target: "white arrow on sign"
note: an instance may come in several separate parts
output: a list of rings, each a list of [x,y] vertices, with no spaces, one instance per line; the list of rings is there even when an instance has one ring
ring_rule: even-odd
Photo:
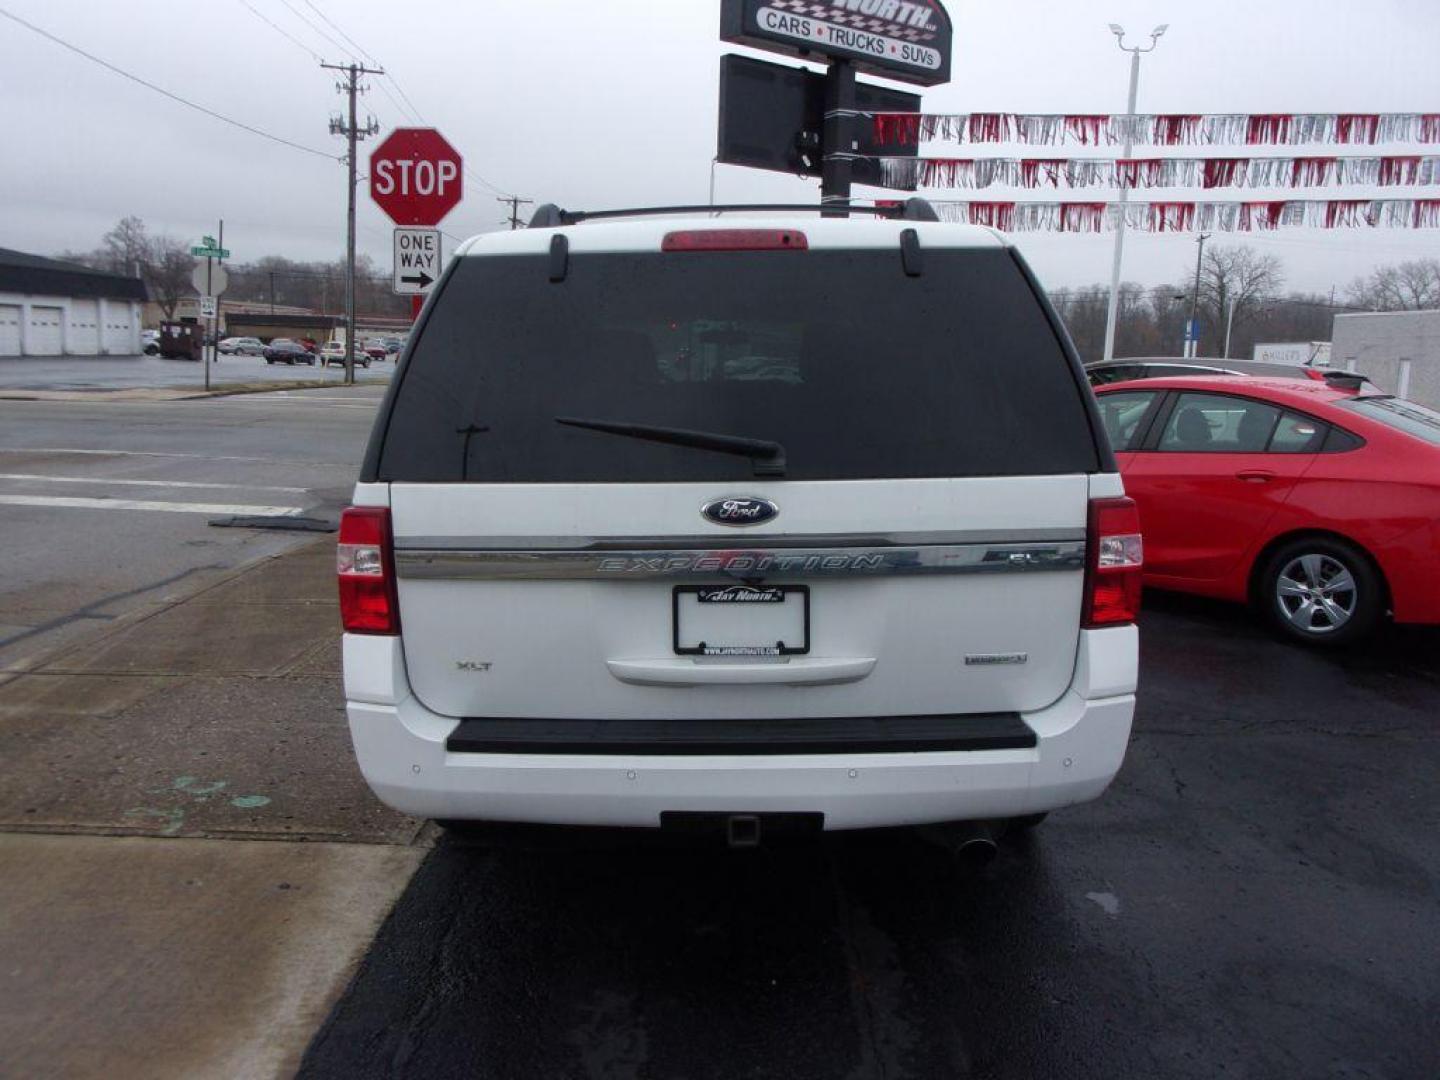
[[[228,284],[228,275],[224,267],[218,263],[210,266],[208,270],[209,276],[207,281],[207,265],[202,261],[193,271],[191,278],[192,284],[196,292],[201,295],[217,296],[225,292]]]
[[[402,227],[394,229],[394,259],[393,292],[402,295],[423,295],[428,293],[440,273],[441,245],[439,229]]]

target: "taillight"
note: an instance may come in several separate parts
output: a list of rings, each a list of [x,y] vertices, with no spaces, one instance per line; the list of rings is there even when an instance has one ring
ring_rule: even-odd
[[[808,250],[808,241],[804,232],[791,229],[706,229],[669,232],[662,239],[662,252],[699,251],[790,250]]]
[[[1134,622],[1139,613],[1142,587],[1143,548],[1138,509],[1131,498],[1120,497],[1092,500],[1089,505],[1087,541],[1087,560],[1082,625],[1088,629]]]
[[[351,507],[344,511],[341,518],[337,551],[337,567],[340,607],[345,632],[362,634],[395,635],[399,633],[399,615],[395,579],[390,511],[380,507]]]

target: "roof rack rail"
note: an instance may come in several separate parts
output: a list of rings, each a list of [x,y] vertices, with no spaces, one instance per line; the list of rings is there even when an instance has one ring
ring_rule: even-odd
[[[660,206],[591,211],[569,211],[549,203],[538,206],[529,223],[528,228],[550,228],[598,219],[673,214],[718,214],[736,212],[800,212],[823,213],[841,210],[852,213],[871,214],[890,219],[916,221],[940,221],[939,217],[933,206],[924,198],[911,198],[898,203],[881,205],[842,203],[808,204],[776,203]]]

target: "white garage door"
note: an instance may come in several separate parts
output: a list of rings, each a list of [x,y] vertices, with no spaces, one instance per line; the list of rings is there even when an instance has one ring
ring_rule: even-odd
[[[69,331],[67,339],[68,353],[79,355],[94,355],[99,353],[100,333],[98,323],[98,306],[95,300],[73,299],[69,306]]]
[[[18,356],[20,351],[20,325],[22,310],[18,305],[0,305],[0,356]]]
[[[132,322],[132,313],[129,304],[112,301],[106,305],[105,325],[103,329],[106,353],[117,355],[128,355],[138,352],[137,338],[137,329]]]
[[[61,307],[36,306],[32,305],[27,337],[27,354],[40,356],[60,355],[62,350],[62,311]]]

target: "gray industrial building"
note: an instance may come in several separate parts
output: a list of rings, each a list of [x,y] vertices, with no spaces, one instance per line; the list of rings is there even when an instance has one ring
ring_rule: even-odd
[[[1404,397],[1434,409],[1440,409],[1440,310],[1344,314],[1334,318],[1331,367],[1362,373],[1384,391]]]
[[[0,247],[0,358],[22,356],[96,355],[133,355],[139,353],[142,309],[148,294],[141,278],[109,273]]]

